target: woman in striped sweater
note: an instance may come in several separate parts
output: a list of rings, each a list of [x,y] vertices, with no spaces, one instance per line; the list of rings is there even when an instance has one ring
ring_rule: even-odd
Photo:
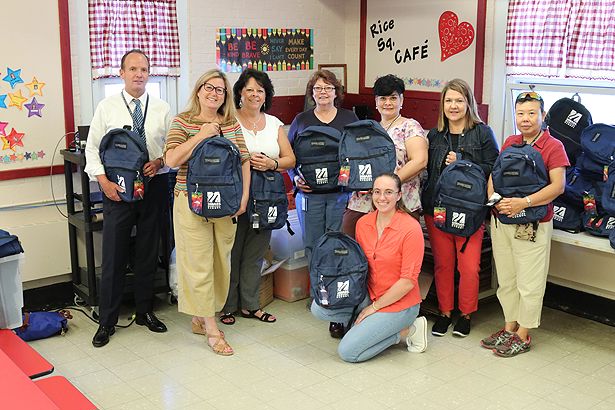
[[[189,208],[186,181],[188,162],[194,148],[203,140],[220,134],[232,141],[238,148],[241,154],[242,164],[243,190],[240,209],[234,217],[245,213],[248,201],[250,180],[250,157],[242,133],[241,127],[235,117],[232,90],[224,73],[218,70],[211,70],[199,77],[191,94],[188,108],[172,120],[165,148],[165,163],[172,167],[179,167],[174,193],[177,198],[173,211],[178,270],[178,311],[192,315],[192,332],[206,336],[207,343],[216,354],[228,356],[233,354],[233,350],[226,341],[215,320],[215,312],[222,310],[229,290],[230,270],[230,256],[236,233],[236,226],[230,217],[205,219],[193,213]]]

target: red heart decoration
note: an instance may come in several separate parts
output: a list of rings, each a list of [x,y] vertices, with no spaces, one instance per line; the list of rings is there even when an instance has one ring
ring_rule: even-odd
[[[458,23],[458,17],[453,11],[446,11],[439,17],[439,34],[441,50],[441,62],[452,56],[468,48],[473,42],[475,34],[474,29],[470,23],[466,22]]]

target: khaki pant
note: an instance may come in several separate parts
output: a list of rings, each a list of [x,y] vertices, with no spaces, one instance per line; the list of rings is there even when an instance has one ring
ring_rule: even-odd
[[[229,288],[231,250],[235,239],[236,227],[230,217],[206,219],[195,214],[189,209],[187,195],[183,192],[175,199],[174,210],[174,224],[178,277],[178,310],[187,314],[204,317],[213,317],[217,311],[221,311],[226,300]]]
[[[553,229],[553,222],[539,223],[535,242],[513,238],[517,226],[504,224],[492,216],[491,225],[491,233],[493,254],[495,261],[499,286],[497,292],[497,296],[501,304],[506,322],[516,322],[521,326],[527,328],[537,328],[540,324],[542,306],[549,266],[552,233]]]

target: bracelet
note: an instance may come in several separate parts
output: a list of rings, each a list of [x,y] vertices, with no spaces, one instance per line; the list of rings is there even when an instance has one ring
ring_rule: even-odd
[[[274,166],[273,171],[276,171],[278,169],[279,165],[278,161],[275,159],[271,159],[274,161],[275,165],[275,168]]]
[[[525,197],[525,198],[528,205],[528,207],[531,207],[532,206],[532,202],[530,197],[528,196]]]
[[[159,157],[158,159],[160,162],[160,168],[163,168],[165,165],[164,159],[163,157]]]
[[[380,310],[376,307],[375,302],[376,301],[373,301],[372,305],[372,309],[373,307],[374,311],[378,312],[376,311]]]

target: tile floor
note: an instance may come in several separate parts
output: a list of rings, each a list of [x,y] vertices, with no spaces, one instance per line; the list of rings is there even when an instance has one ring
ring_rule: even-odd
[[[479,340],[500,326],[501,314],[497,300],[487,301],[473,318],[472,334],[463,340],[449,335],[441,338],[429,337],[430,346],[424,354],[410,354],[401,346],[391,348],[371,361],[359,364],[344,363],[336,355],[337,341],[329,337],[326,324],[315,320],[306,309],[306,301],[291,303],[276,300],[266,309],[279,317],[276,324],[263,324],[252,319],[239,318],[234,326],[224,326],[227,338],[237,353],[231,357],[215,356],[205,345],[204,337],[190,333],[190,318],[161,300],[156,312],[170,330],[164,334],[153,334],[140,325],[118,330],[106,347],[95,349],[90,342],[97,326],[77,311],[67,334],[31,343],[35,348],[56,366],[54,374],[64,375],[102,410],[142,410],[173,409],[194,410],[275,409],[312,410],[316,408],[336,409],[447,409],[610,410],[615,408],[615,328],[545,308],[542,327],[533,333],[533,350],[515,358],[499,358],[479,346]]]

